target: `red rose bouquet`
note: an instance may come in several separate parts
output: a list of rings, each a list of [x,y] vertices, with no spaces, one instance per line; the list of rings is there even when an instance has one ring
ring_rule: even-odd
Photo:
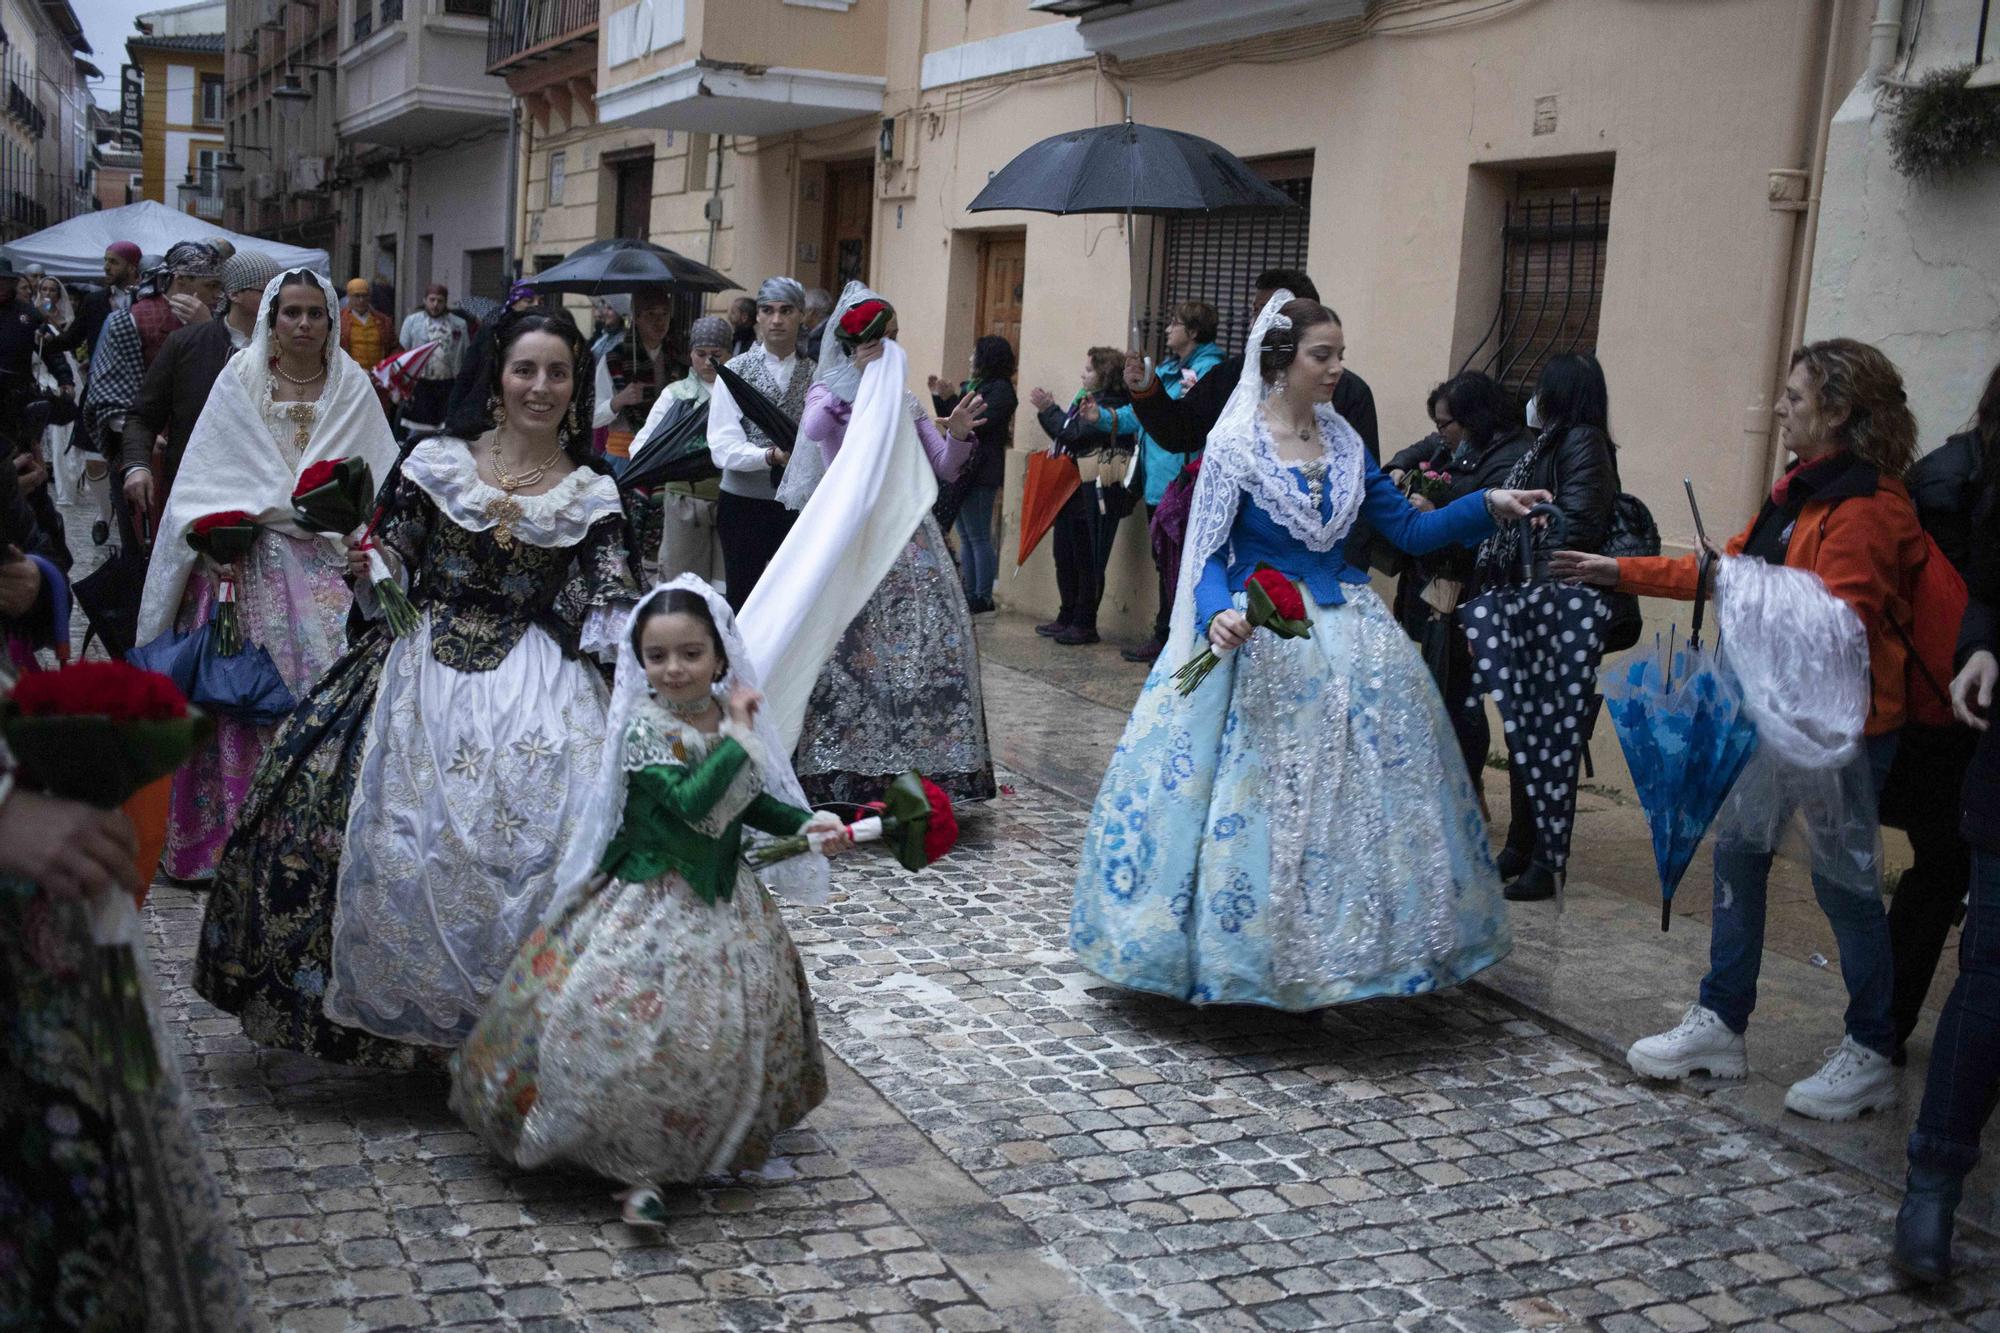
[[[212,721],[189,709],[184,697],[167,677],[118,662],[89,661],[24,676],[0,710],[0,726],[24,784],[57,797],[112,810],[179,765],[212,732]],[[135,899],[119,886],[107,886],[88,904],[97,962],[91,1036],[95,1050],[135,1091],[149,1088],[159,1069],[144,1011],[134,947],[142,932]]]
[[[223,511],[202,516],[194,521],[187,535],[188,545],[211,560],[221,569],[213,619],[216,651],[220,656],[234,656],[242,650],[243,642],[237,607],[236,577],[240,563],[253,549],[259,527],[244,511]]]
[[[879,841],[887,844],[903,867],[916,872],[946,855],[957,844],[958,828],[949,794],[912,769],[892,781],[883,801],[860,807],[872,813],[846,826],[849,838],[856,843]],[[775,840],[747,853],[745,859],[753,866],[769,865],[822,847],[825,835],[813,833]]]
[[[1252,631],[1267,629],[1281,638],[1310,638],[1312,625],[1297,587],[1282,572],[1265,565],[1258,565],[1246,583],[1247,606],[1245,612]],[[1174,678],[1183,697],[1193,692],[1221,660],[1213,647],[1207,646],[1176,672]]]
[[[870,299],[852,306],[842,317],[835,331],[835,338],[851,352],[863,345],[883,337],[894,312],[887,302],[877,299]]]
[[[294,513],[299,525],[311,532],[352,539],[368,554],[372,592],[391,635],[400,636],[415,627],[417,615],[398,581],[394,578],[371,537],[373,524],[368,518],[370,503],[375,494],[375,483],[367,461],[359,456],[319,461],[301,473],[292,497]]]

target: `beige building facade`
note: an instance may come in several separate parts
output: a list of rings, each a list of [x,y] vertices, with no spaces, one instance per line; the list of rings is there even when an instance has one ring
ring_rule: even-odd
[[[1779,465],[1770,411],[1791,345],[1835,330],[1813,304],[1831,290],[1828,254],[1893,274],[1900,236],[1879,218],[1867,237],[1813,247],[1843,203],[1824,190],[1856,177],[1834,120],[1843,103],[1871,97],[1870,42],[1907,57],[1911,35],[1886,22],[1883,0],[1719,0],[1691,8],[1642,0],[1247,0],[1229,5],[1198,0],[638,0],[607,5],[589,58],[578,55],[568,103],[595,123],[553,117],[524,157],[521,257],[528,267],[619,229],[613,161],[650,146],[656,163],[646,215],[654,239],[712,261],[747,285],[776,270],[835,289],[844,260],[898,303],[913,370],[960,373],[975,337],[992,329],[1016,338],[1023,395],[1038,384],[1067,400],[1086,347],[1127,342],[1127,302],[1140,306],[1147,352],[1157,353],[1161,308],[1197,296],[1223,309],[1225,344],[1240,346],[1253,274],[1276,263],[1304,267],[1345,321],[1350,367],[1373,387],[1385,455],[1427,433],[1426,392],[1466,364],[1525,388],[1552,351],[1595,350],[1607,370],[1623,485],[1652,504],[1670,549],[1693,539],[1681,479],[1692,479],[1712,531],[1747,522]],[[1134,120],[1214,138],[1304,205],[1296,214],[1251,220],[1139,220],[1129,262],[1123,217],[966,212],[992,173],[1046,135],[1120,120],[1128,104]],[[1047,550],[1011,573],[1020,477],[1042,434],[1025,411],[1017,421],[1004,510],[1000,602],[1039,615],[1055,608]],[[1141,638],[1154,610],[1143,525],[1125,523],[1102,622],[1108,634]],[[1956,355],[1968,366],[1993,354],[1990,332]],[[867,201],[856,218],[850,183],[866,164]],[[1985,287],[1959,301],[1976,325]],[[1976,248],[1960,227],[1945,248]],[[1931,7],[1976,12],[1976,0]]]

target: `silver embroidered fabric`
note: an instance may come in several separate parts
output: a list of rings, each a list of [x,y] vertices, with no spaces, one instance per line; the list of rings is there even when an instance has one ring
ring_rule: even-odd
[[[954,799],[990,797],[991,764],[976,643],[958,576],[935,520],[926,514],[907,547],[845,633],[813,689],[793,765],[809,796],[819,801],[849,799],[841,775],[872,779],[914,768],[937,779],[960,776]]]

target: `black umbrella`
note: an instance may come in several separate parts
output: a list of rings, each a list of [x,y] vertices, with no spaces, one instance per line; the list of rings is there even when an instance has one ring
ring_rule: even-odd
[[[522,281],[542,292],[569,292],[590,295],[635,291],[642,288],[664,286],[695,292],[718,292],[736,289],[738,284],[713,268],[655,244],[635,239],[611,238],[586,244],[560,263]]]
[[[1126,242],[1130,261],[1134,214],[1175,214],[1274,210],[1298,207],[1289,197],[1259,177],[1245,162],[1214,142],[1192,134],[1133,123],[1127,101],[1127,117],[1122,123],[1066,132],[1031,145],[999,170],[968,206],[970,212],[1015,209],[1065,215],[1075,213],[1121,213],[1127,215]],[[1138,339],[1135,292],[1131,314],[1135,346]]]
[[[760,429],[780,451],[789,453],[795,445],[798,427],[796,422],[778,405],[724,364],[717,364],[718,378],[726,385],[745,419]]]
[[[1597,707],[1596,676],[1612,611],[1599,590],[1550,582],[1534,561],[1535,533],[1524,519],[1519,535],[1520,581],[1499,586],[1466,601],[1459,614],[1468,638],[1476,687],[1499,706],[1511,768],[1521,779],[1534,813],[1537,861],[1562,877],[1573,831],[1579,765]],[[1553,505],[1536,505],[1531,516],[1546,516],[1553,548],[1564,546],[1565,518]]]
[[[92,635],[99,639],[113,660],[121,660],[135,647],[139,609],[148,567],[148,556],[126,542],[97,569],[71,585],[75,603],[84,611],[89,623],[85,647]]]
[[[706,448],[707,403],[684,399],[671,408],[652,435],[631,452],[629,460],[618,480],[619,488],[627,491],[644,489],[671,482],[693,482],[719,475]]]

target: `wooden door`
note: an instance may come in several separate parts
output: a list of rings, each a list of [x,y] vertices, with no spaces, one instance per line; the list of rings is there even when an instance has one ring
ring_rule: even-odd
[[[997,233],[982,239],[980,249],[980,276],[977,323],[978,336],[996,335],[1004,337],[1019,353],[1025,271],[1025,233]]]
[[[825,287],[837,297],[848,281],[867,281],[872,234],[874,191],[872,161],[859,161],[829,164],[826,171],[825,230],[821,258]]]
[[[648,240],[653,188],[653,161],[650,155],[642,159],[618,161],[615,165],[616,177],[616,194],[615,199],[617,236],[625,239]]]

